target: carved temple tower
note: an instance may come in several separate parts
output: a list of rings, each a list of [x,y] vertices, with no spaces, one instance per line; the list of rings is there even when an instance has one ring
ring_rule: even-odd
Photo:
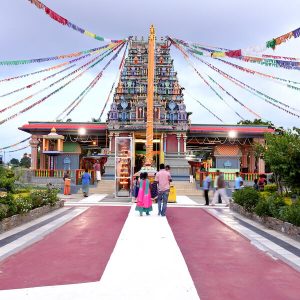
[[[142,164],[144,164],[146,157],[146,149],[150,147],[146,132],[149,134],[149,126],[152,126],[152,142],[153,154],[152,164],[156,166],[163,162],[170,165],[174,176],[188,176],[188,165],[187,161],[182,159],[185,155],[186,147],[186,136],[189,125],[188,114],[184,103],[183,88],[178,84],[177,74],[174,70],[173,61],[170,55],[170,44],[168,40],[164,38],[156,40],[154,32],[154,27],[151,26],[149,40],[144,40],[135,38],[129,41],[128,55],[118,83],[108,115],[107,121],[109,133],[110,151],[114,153],[116,136],[131,136],[134,138],[135,160],[135,170],[138,171]],[[153,62],[149,61],[151,58],[151,48],[153,44]],[[151,74],[151,63],[154,67],[153,74]],[[147,163],[151,162],[151,158],[147,157]],[[150,112],[154,119],[151,120]],[[152,94],[153,99],[150,99]]]

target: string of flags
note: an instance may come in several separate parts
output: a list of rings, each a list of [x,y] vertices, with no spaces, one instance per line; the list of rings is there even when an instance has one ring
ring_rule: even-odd
[[[257,96],[262,99],[266,102],[284,111],[289,114],[294,116],[300,118],[300,115],[294,113],[276,104],[277,103],[282,105],[283,106],[296,111],[300,111],[299,110],[290,106],[285,103],[282,102],[263,93],[250,86],[222,71],[216,67],[209,63],[203,60],[198,57],[194,56],[195,58],[212,69],[220,74],[225,78],[231,81],[242,88],[246,89],[248,91],[252,91]]]
[[[121,42],[123,40],[117,40],[100,36],[89,31],[84,29],[77,25],[72,23],[68,20],[52,10],[40,1],[38,0],[27,0],[36,6],[37,8],[42,10],[51,18],[62,25],[67,26],[72,29],[78,32],[87,36],[95,39],[99,41],[104,41],[108,42],[117,43]]]
[[[27,138],[11,145],[0,148],[0,150],[3,150],[14,147],[27,141],[31,138],[30,137],[28,138]],[[28,147],[27,145],[26,147]]]
[[[108,103],[112,93],[114,89],[114,87],[118,79],[120,74],[122,74],[122,73],[125,63],[126,54],[129,43],[127,41],[126,45],[119,67],[119,71],[116,75],[116,77],[112,85],[107,98],[101,112],[99,118],[97,119],[101,121],[102,116]]]
[[[191,51],[195,54],[202,56],[208,56],[214,58],[222,58],[227,57],[232,58],[239,59],[243,61],[253,63],[257,63],[265,66],[274,67],[279,67],[287,69],[291,69],[300,70],[300,58],[290,57],[277,56],[265,55],[259,57],[257,56],[252,56],[248,55],[242,50],[216,51],[216,50],[194,44],[189,44],[188,42],[178,39],[174,38],[175,41],[187,47],[191,47],[190,51]]]
[[[94,52],[96,52],[108,46],[106,45],[103,46],[91,49],[81,51],[67,54],[53,56],[49,57],[41,58],[28,59],[16,60],[10,60],[0,61],[0,65],[21,65],[35,63],[41,63],[51,61],[60,60],[68,58],[72,58],[82,56],[82,55]]]
[[[105,57],[111,53],[110,47],[107,48],[109,49],[105,51],[91,60],[86,63],[75,70],[47,86],[28,96],[0,110],[0,113],[2,113],[9,109],[10,109],[26,101],[43,92],[54,86],[60,82],[78,72],[94,62],[102,56],[104,55],[104,57]]]
[[[223,98],[218,93],[203,77],[194,66],[190,60],[189,61],[189,56],[187,52],[175,41],[170,38],[169,38],[171,42],[183,55],[187,62],[191,65],[194,70],[201,78],[210,88],[221,100],[225,102]],[[233,96],[224,88],[220,85],[218,83],[219,88],[220,88],[228,95],[233,98],[233,100],[240,104],[240,105],[256,117],[260,119],[262,119],[262,117],[244,104]],[[241,115],[234,110],[234,111],[238,116],[240,118],[243,120],[245,120]],[[209,75],[208,77],[211,79],[212,79]],[[215,83],[216,83],[214,80],[212,81]]]
[[[109,55],[114,51],[120,47],[124,42],[118,44],[105,55],[95,62],[90,66],[81,72],[75,77],[68,81],[64,84],[49,94],[40,99],[29,106],[14,114],[2,120],[0,120],[0,125],[1,125],[6,122],[15,118],[21,114],[25,112],[42,103],[52,96],[60,91],[74,81],[80,77],[86,72],[95,66],[102,61],[105,57]]]
[[[69,116],[74,110],[83,100],[90,91],[94,88],[98,81],[102,78],[103,74],[103,73],[107,68],[118,56],[124,46],[124,44],[122,44],[122,45],[119,49],[114,55],[107,63],[103,68],[97,75],[90,83],[80,94],[63,112],[64,114],[68,109],[70,110],[66,113],[65,117]]]

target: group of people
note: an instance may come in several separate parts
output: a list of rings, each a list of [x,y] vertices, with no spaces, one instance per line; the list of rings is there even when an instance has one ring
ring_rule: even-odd
[[[219,204],[223,199],[228,207],[229,203],[229,199],[226,192],[226,184],[224,179],[224,175],[217,170],[217,174],[214,181],[214,195],[211,204],[213,207],[219,199]],[[212,180],[211,177],[207,171],[205,179],[203,181],[203,186],[205,202],[205,205],[209,206],[209,195],[208,195],[211,185]]]
[[[135,178],[134,191],[134,195],[136,198],[137,202],[135,210],[139,212],[141,217],[145,211],[148,216],[152,210],[152,201],[157,199],[158,207],[158,215],[165,216],[166,214],[168,198],[170,190],[170,183],[172,180],[170,173],[170,167],[160,163],[160,171],[155,174],[155,178],[153,183],[151,185],[148,177],[148,173],[146,172],[140,174],[140,178]]]
[[[87,168],[86,168],[84,172],[81,177],[82,183],[82,190],[84,197],[88,197],[89,191],[89,187],[91,180],[91,176]],[[68,170],[66,170],[63,177],[64,183],[64,195],[71,195],[71,180],[70,171]],[[97,183],[101,181],[101,166],[99,162],[100,161],[96,161],[93,166],[94,171],[95,171]]]
[[[226,184],[224,179],[224,175],[218,170],[217,169],[216,174],[214,181],[214,194],[213,198],[211,202],[211,205],[215,205],[216,202],[222,203],[223,199],[228,207],[229,203],[229,197],[227,196],[226,189]],[[210,189],[212,180],[211,177],[207,171],[205,179],[203,181],[203,186],[205,201],[205,205],[209,205],[209,198],[208,194]],[[264,187],[267,182],[266,177],[264,174],[260,174],[259,179],[254,179],[254,183],[253,188],[257,190],[262,191],[264,190]],[[244,181],[239,172],[236,172],[235,174],[234,187],[235,192],[244,188]]]

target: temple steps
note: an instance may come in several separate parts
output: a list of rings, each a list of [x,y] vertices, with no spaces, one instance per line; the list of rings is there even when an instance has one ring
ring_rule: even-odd
[[[194,195],[202,195],[204,191],[196,189],[196,184],[194,183],[190,183],[186,181],[175,181],[171,183],[175,186],[177,195],[187,195],[185,196]],[[115,193],[115,181],[113,180],[105,180],[105,179],[100,181],[97,185],[93,186],[90,187],[90,193],[95,194],[106,194],[110,195]]]
[[[90,187],[90,193],[97,194],[110,194],[108,195],[115,193],[115,181],[113,180],[101,180],[97,185],[93,186]]]
[[[196,184],[185,181],[174,181],[173,184],[176,189],[177,196],[178,195],[184,195],[188,196],[193,195],[202,195],[204,191],[196,189]]]

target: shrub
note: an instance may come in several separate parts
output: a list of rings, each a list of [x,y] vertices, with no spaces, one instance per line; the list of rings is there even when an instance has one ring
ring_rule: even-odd
[[[23,198],[17,198],[13,200],[14,204],[14,205],[16,208],[16,212],[17,214],[21,214],[25,213],[29,211],[33,208],[32,206],[32,202],[31,198],[27,197]]]
[[[251,187],[246,187],[242,189],[234,192],[233,195],[234,202],[244,207],[246,211],[251,212],[253,212],[254,209],[258,203],[260,198],[260,193]]]
[[[8,205],[4,204],[0,204],[0,221],[8,216],[7,215],[9,209]]]
[[[261,198],[254,210],[257,215],[262,216],[268,216],[278,218],[281,207],[285,206],[284,198],[276,194],[274,194],[266,198]]]
[[[277,185],[275,184],[267,184],[264,186],[264,190],[265,192],[274,193],[278,191]]]
[[[288,222],[296,226],[300,226],[300,205],[294,204],[290,205],[292,206],[288,206],[282,207],[279,213],[279,218],[284,221],[287,222]]]

